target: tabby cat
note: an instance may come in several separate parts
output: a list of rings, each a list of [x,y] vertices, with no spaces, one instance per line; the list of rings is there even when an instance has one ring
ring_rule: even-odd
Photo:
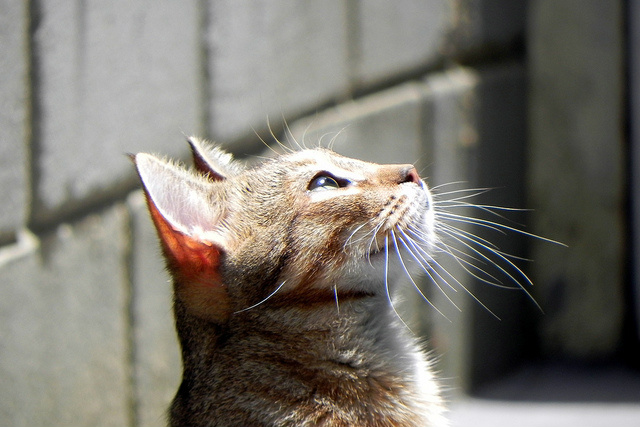
[[[412,165],[380,165],[347,158],[326,149],[292,151],[247,168],[220,149],[198,139],[190,138],[195,167],[194,171],[144,153],[133,156],[174,285],[174,309],[183,362],[183,379],[170,409],[171,426],[445,426],[443,401],[429,360],[396,313],[390,295],[393,278],[408,271],[407,255],[426,265],[437,242],[435,216],[431,193]]]

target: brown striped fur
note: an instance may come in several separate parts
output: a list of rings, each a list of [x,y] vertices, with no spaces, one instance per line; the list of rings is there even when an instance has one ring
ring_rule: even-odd
[[[194,138],[190,138],[196,168],[192,171],[143,153],[134,157],[174,285],[176,325],[182,349],[183,379],[170,410],[170,423],[174,426],[444,426],[442,400],[428,360],[390,306],[384,260],[394,252],[385,254],[385,238],[392,229],[420,228],[424,236],[433,236],[430,193],[411,165],[378,165],[345,158],[323,149],[297,151],[277,157],[247,169],[224,152]],[[336,179],[339,188],[324,187],[314,190],[314,179],[327,173]],[[393,260],[390,275],[399,268]],[[434,242],[424,241],[425,248]]]

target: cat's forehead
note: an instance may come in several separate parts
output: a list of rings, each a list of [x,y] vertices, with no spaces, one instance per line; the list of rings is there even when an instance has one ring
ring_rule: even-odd
[[[341,175],[349,175],[355,178],[361,177],[363,179],[369,173],[374,170],[377,165],[359,160],[345,157],[327,149],[317,148],[319,149],[304,150],[289,154],[287,157],[289,161],[299,167],[306,168],[313,170],[324,170]]]

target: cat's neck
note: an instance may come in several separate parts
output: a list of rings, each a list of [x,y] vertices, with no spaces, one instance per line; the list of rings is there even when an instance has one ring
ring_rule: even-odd
[[[376,359],[377,364],[383,363],[384,355],[389,355],[391,363],[406,354],[412,339],[390,307],[386,295],[359,295],[349,298],[333,299],[308,305],[280,304],[275,297],[270,303],[241,312],[232,314],[223,326],[192,316],[177,303],[176,316],[183,347],[187,347],[190,355],[200,355],[204,358],[203,363],[210,363],[209,352],[220,352],[239,341],[258,338],[269,346],[272,351],[280,351],[293,361],[312,364],[314,358],[344,364],[355,364],[359,361]],[[185,364],[199,362],[195,360],[185,360]],[[345,359],[345,355],[353,355],[353,360]],[[256,349],[256,357],[261,357],[262,353]]]
[[[214,378],[227,382],[226,392],[234,393],[231,382],[242,382],[243,371],[229,373],[229,366],[259,366],[271,376],[265,387],[286,383],[286,388],[277,392],[277,402],[274,406],[298,405],[309,395],[316,401],[324,396],[343,409],[351,408],[356,412],[365,409],[373,413],[362,417],[376,419],[375,423],[353,425],[421,425],[419,415],[421,410],[437,399],[437,389],[424,389],[424,384],[433,385],[433,380],[422,377],[424,369],[422,356],[406,328],[390,308],[386,295],[374,295],[345,300],[308,308],[292,306],[258,307],[231,316],[227,325],[210,330],[208,340],[195,343],[200,348],[191,348],[184,363],[183,387],[210,390],[209,399],[221,399],[216,390],[222,390],[210,380]],[[191,320],[183,321],[183,328],[202,327],[202,322]],[[202,331],[191,331],[182,334],[183,338],[202,336]],[[415,424],[391,423],[401,419],[414,419]],[[261,390],[254,377],[251,382],[257,390]],[[176,400],[176,405],[197,403]],[[323,411],[322,406],[308,411]],[[273,393],[267,387],[264,393]],[[188,409],[178,408],[179,413]]]

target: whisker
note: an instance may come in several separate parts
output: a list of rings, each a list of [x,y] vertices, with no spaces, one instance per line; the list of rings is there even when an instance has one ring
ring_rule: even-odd
[[[450,182],[444,183],[430,187],[430,189],[432,192],[444,187],[458,185],[463,185],[467,184],[467,181],[454,181]],[[467,191],[470,189],[461,189],[459,190],[455,190],[458,191]],[[450,194],[448,193],[437,193],[440,194]]]
[[[265,298],[259,302],[251,306],[237,311],[232,314],[237,314],[246,311],[250,310],[257,307],[265,302],[278,292],[286,282],[286,280],[285,280],[270,294]]]
[[[382,227],[385,224],[381,223],[375,226],[371,233],[373,235],[372,236],[369,243],[368,249],[367,256],[372,253],[372,248],[375,241],[375,246],[376,252],[379,252],[380,250],[376,237],[377,236],[379,231]],[[386,237],[385,238],[385,249],[387,248],[387,244]]]
[[[472,218],[460,215],[457,215],[445,212],[441,212],[436,216],[441,216],[453,221],[458,221],[486,227],[502,233],[505,231],[509,231],[544,241],[551,243],[560,245],[564,247],[568,246],[560,242],[531,233],[506,225],[492,221],[476,218]]]
[[[288,141],[293,141],[294,145],[298,147],[304,147],[306,148],[304,144],[304,132],[303,135],[302,144],[299,142],[293,133],[285,116],[282,113],[282,120],[284,125],[284,129],[285,137]],[[310,122],[308,126],[310,126],[312,122]],[[305,131],[306,133],[306,128]]]
[[[328,149],[333,150],[333,148],[335,144],[337,141],[337,139],[350,125],[347,124],[338,131],[335,134],[331,139],[327,147]]]
[[[457,293],[457,290],[436,270],[431,265],[432,262],[436,263],[434,259],[409,236],[405,234],[402,230],[399,230],[405,238],[401,240],[406,249],[409,253],[418,263],[422,269],[445,297],[458,311],[462,311],[449,296],[440,284],[439,280],[445,283],[452,291]],[[421,252],[428,256],[430,260],[425,259]],[[453,280],[460,284],[455,277],[450,275]],[[412,251],[407,245],[408,243],[413,249]]]
[[[418,251],[424,253],[432,261],[430,262],[425,261],[429,266],[433,263],[452,279],[469,295],[495,318],[499,320],[501,319],[490,309],[485,304],[480,301],[478,297],[465,286],[452,274],[422,248],[414,243],[414,244]],[[462,310],[455,304],[433,276],[427,272],[427,273],[433,282],[451,303],[460,311]],[[428,267],[432,271],[453,290],[456,292],[458,291],[438,272],[433,267]],[[457,256],[453,258],[457,260]],[[424,264],[420,263],[421,267]]]
[[[443,246],[441,250],[448,255],[451,256],[462,269],[473,277],[481,281],[482,282],[495,287],[511,290],[516,288],[504,284],[498,279],[481,267],[463,258],[459,255],[454,254],[453,251],[459,252],[462,255],[470,257],[475,261],[480,262],[485,265],[489,265],[474,257],[472,257],[460,250],[442,243]],[[490,265],[495,268],[493,261]],[[434,258],[432,262],[437,262]],[[519,285],[516,289],[520,289]],[[483,275],[488,278],[482,277]],[[477,271],[477,273],[471,270]]]
[[[446,319],[450,321],[431,301],[427,298],[419,287],[415,282],[413,278],[409,272],[405,264],[399,249],[398,245],[398,241],[392,228],[390,231],[390,233],[393,239],[396,252],[399,260],[402,266],[405,273],[415,288],[426,302],[433,308],[441,315]],[[404,241],[403,243],[408,252],[411,253]],[[454,306],[456,305],[450,300]]]
[[[466,242],[459,236],[449,233],[449,236],[465,246],[481,257],[491,263],[496,268],[506,275],[511,281],[516,284],[524,291],[528,298],[532,300],[537,307],[542,311],[541,307],[526,288],[510,273],[498,263],[493,261],[479,250]],[[489,247],[478,243],[478,245],[493,254],[506,263],[509,267],[513,268],[526,283],[533,286],[532,282],[524,272],[505,256],[498,252],[493,250]]]
[[[388,301],[391,307],[395,314],[408,330],[411,331],[411,329],[402,318],[397,311],[393,303],[390,292],[389,285],[389,279],[388,281],[389,275],[389,262],[388,235],[385,235],[385,289]]]
[[[504,256],[510,259],[521,261],[531,261],[530,259],[507,253],[503,251],[499,250],[497,246],[478,236],[466,230],[446,224],[440,224],[438,229],[444,232],[445,230],[452,234],[452,235],[456,235],[468,241],[483,247],[489,247],[488,250],[492,253],[499,254]],[[473,257],[471,257],[476,260],[478,258]],[[462,250],[461,253],[465,253]]]
[[[496,255],[499,258],[506,262],[510,266],[520,273],[521,276],[526,280],[528,284],[532,285],[532,283],[526,275],[501,252],[494,249],[472,238],[443,228],[442,231],[452,238],[459,242],[485,260],[491,265],[499,269],[507,275],[507,271],[501,268],[500,265],[490,258],[478,248],[484,249],[490,254]],[[512,276],[508,276],[515,284],[520,282]],[[473,244],[479,246],[474,248]]]
[[[522,209],[495,206],[489,205],[482,205],[465,202],[455,202],[450,205],[440,204],[442,205],[436,205],[436,209],[439,209],[438,214],[447,215],[454,215],[453,210],[457,208],[466,209],[475,209],[486,213],[492,216],[497,217],[506,222],[513,223],[522,228],[524,225],[513,221],[503,215],[501,212],[524,212],[528,210]],[[474,219],[482,219],[466,215],[459,215],[460,217],[464,217],[471,220]],[[501,227],[505,224],[495,222],[495,225]]]
[[[292,153],[296,151],[282,143],[276,135],[271,125],[271,123],[268,117],[267,118],[267,127],[270,134],[272,138],[285,152]],[[303,148],[298,145],[297,146],[298,150],[302,149]],[[295,141],[297,145],[297,141],[293,140]]]
[[[267,143],[257,130],[255,128],[252,124],[251,128],[253,132],[256,136],[261,142],[264,146],[274,153],[274,154],[279,155],[280,153],[268,143]],[[278,141],[276,139],[276,143],[282,147],[282,144]],[[286,152],[288,149],[284,146]]]
[[[458,283],[462,290],[470,296],[479,304],[489,313],[498,320],[501,320],[499,316],[498,316],[485,304],[471,291],[458,280],[445,268],[441,264],[435,260],[432,260],[434,264],[443,271],[449,276],[457,283]],[[474,277],[478,277],[472,273],[469,273]]]
[[[502,224],[494,222],[466,216],[448,213],[449,212],[440,212],[435,216],[440,219],[458,222],[479,226],[493,230],[506,236],[505,226]]]
[[[433,193],[433,197],[436,202],[444,202],[457,201],[469,199],[490,192],[492,188],[474,188],[472,189],[462,189],[454,190],[446,192],[437,192]],[[454,195],[457,194],[461,194],[461,196],[453,198],[448,198],[441,201],[442,196],[447,196]],[[432,192],[435,188],[431,188]]]
[[[456,262],[462,268],[474,277],[486,283],[500,287],[504,286],[502,282],[479,266],[473,263],[475,262],[485,265],[489,265],[486,262],[470,254],[443,242],[439,242],[435,244],[435,249],[445,253],[453,258]],[[419,246],[416,248],[425,256],[429,258],[430,262],[437,263],[434,257],[425,250]],[[448,275],[460,285],[463,286],[458,280],[445,269],[440,266]],[[478,272],[487,276],[489,280],[484,278],[468,269],[471,268],[477,270]]]
[[[483,238],[465,229],[441,222],[436,226],[438,230],[446,229],[457,235],[463,235],[471,240],[477,241],[489,246],[494,250],[498,250],[498,246]],[[502,234],[506,234],[503,231],[495,230]]]
[[[529,212],[530,212],[530,209],[526,209],[500,206],[483,204],[477,204],[464,201],[457,199],[441,200],[434,200],[434,205],[440,208],[477,208],[498,216],[504,219],[507,219],[503,216],[493,211]]]
[[[368,225],[374,221],[372,220],[368,220],[367,222],[362,224],[355,229],[349,236],[346,240],[344,245],[343,246],[343,250],[346,250],[346,246],[350,244],[357,244],[364,240],[368,236],[372,233],[375,235],[376,230],[375,228],[366,233],[362,236],[357,239],[352,241],[352,239],[356,233],[364,227]]]
[[[436,261],[427,251],[414,241],[414,239],[408,234],[401,230],[402,235],[406,237],[406,242],[410,244],[415,251],[411,251],[408,247],[407,249],[410,253],[441,291],[444,294],[448,296],[444,290],[440,286],[436,279],[432,276],[431,272],[437,275],[449,288],[455,292],[458,292],[451,284],[434,269],[431,267],[431,263]],[[456,282],[460,284],[453,276],[451,276]],[[420,258],[416,259],[416,254]]]

